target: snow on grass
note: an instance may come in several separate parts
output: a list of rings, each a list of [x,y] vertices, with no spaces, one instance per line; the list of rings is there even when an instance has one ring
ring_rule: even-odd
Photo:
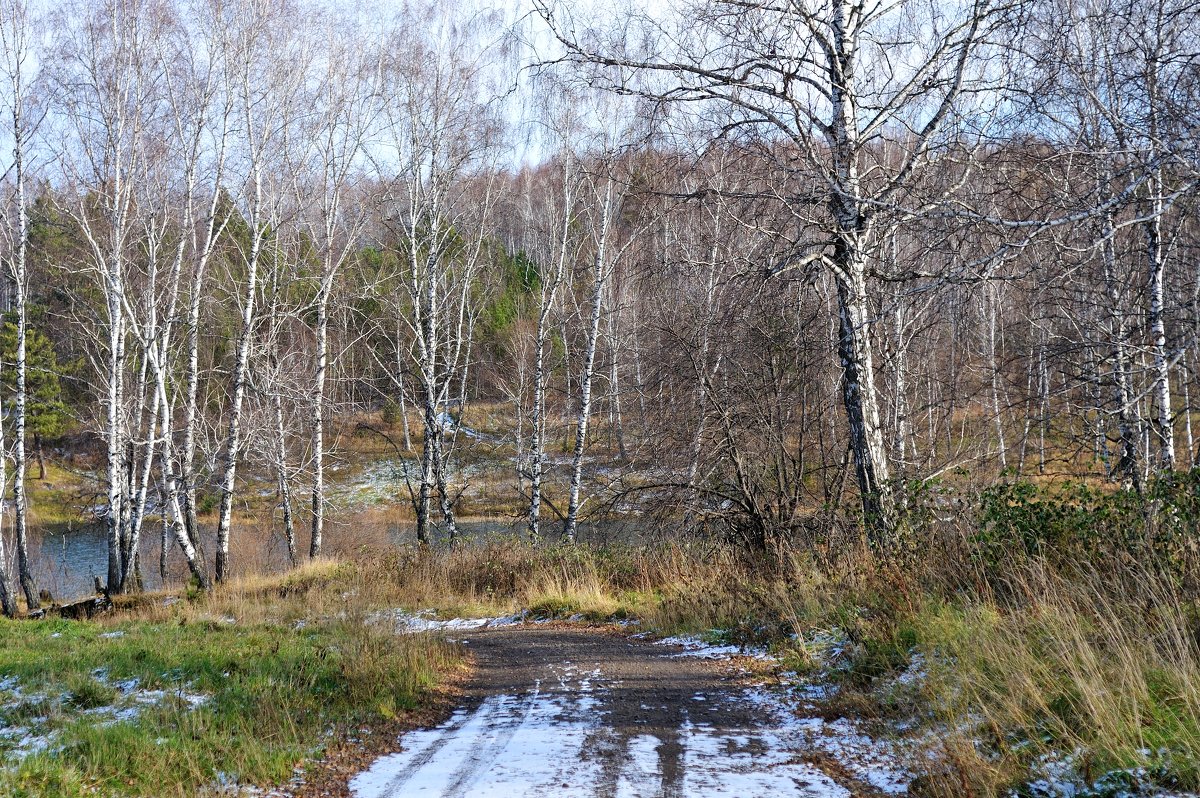
[[[73,719],[85,719],[97,726],[136,721],[143,712],[171,700],[186,712],[204,705],[210,699],[207,695],[189,691],[181,687],[173,690],[143,689],[138,678],[116,681],[111,680],[106,670],[102,668],[92,672],[91,677],[101,689],[111,689],[114,696],[112,702],[80,709],[74,706],[75,697],[70,693],[52,693],[28,689],[14,676],[0,678],[0,761],[18,762],[32,755],[57,749],[61,726]]]
[[[896,677],[895,684],[904,687],[915,689],[923,685],[929,679],[928,666],[924,655],[920,651],[915,651],[910,654],[909,663],[905,670]]]
[[[403,634],[410,633],[467,630],[508,626],[520,624],[525,621],[525,613],[506,616],[483,618],[469,618],[437,619],[431,609],[414,613],[400,609],[396,609],[379,613],[373,620],[389,620],[393,622],[397,632]]]
[[[1197,798],[1195,793],[1176,792],[1154,787],[1151,775],[1145,768],[1121,769],[1108,772],[1091,782],[1083,775],[1079,762],[1082,752],[1077,750],[1074,754],[1041,757],[1033,767],[1034,778],[1026,784],[1021,794],[1033,798],[1094,798],[1098,796],[1109,798]]]
[[[685,635],[665,638],[657,641],[658,645],[682,647],[684,651],[668,655],[672,657],[691,657],[715,660],[725,660],[735,657],[748,657],[765,661],[775,660],[767,652],[765,648],[750,646],[724,645],[709,643],[698,637]]]
[[[892,746],[885,741],[876,739],[862,732],[852,720],[843,717],[833,721],[825,721],[820,718],[799,718],[796,722],[796,727],[808,746],[824,752],[860,779],[886,794],[905,794],[913,776],[898,764],[900,759]]]

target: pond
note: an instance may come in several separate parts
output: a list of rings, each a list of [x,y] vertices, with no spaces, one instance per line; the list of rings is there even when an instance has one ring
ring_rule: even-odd
[[[30,542],[30,556],[39,589],[49,590],[56,601],[65,602],[93,594],[95,576],[106,580],[108,556],[107,533],[102,522],[86,525],[58,525],[33,536]],[[353,516],[343,519],[330,519],[325,539],[331,551],[350,551],[361,543],[404,545],[416,543],[415,525],[412,521],[382,522]],[[234,530],[231,560],[238,569],[269,571],[282,569],[286,564],[286,550],[279,532],[264,536],[253,526],[240,535]],[[139,546],[143,587],[148,590],[180,586],[187,582],[188,575],[185,563],[172,537],[167,548],[167,570],[165,584],[160,572],[160,540],[158,524],[153,524]],[[578,534],[580,542],[598,544],[645,542],[649,532],[646,519],[632,518],[580,522]],[[462,519],[458,523],[461,540],[467,544],[525,536],[527,527],[522,519]],[[555,521],[543,523],[543,537],[548,541],[557,541],[562,525]],[[448,537],[439,524],[433,535],[434,545],[447,545]],[[209,528],[200,546],[211,555],[214,549]],[[298,527],[302,554],[307,545],[306,528]]]

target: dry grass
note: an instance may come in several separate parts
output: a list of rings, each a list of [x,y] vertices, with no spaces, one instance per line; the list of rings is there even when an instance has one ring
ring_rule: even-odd
[[[733,626],[763,610],[758,590],[749,586],[747,569],[730,549],[665,544],[653,547],[534,546],[515,539],[434,551],[416,547],[381,552],[367,558],[367,566],[374,574],[371,587],[375,604],[419,608],[434,608],[448,615],[509,613],[522,608],[547,617],[566,617],[577,614],[595,619],[638,615],[647,625],[666,631]]]
[[[1087,780],[1094,780],[1114,771],[1144,770],[1143,775],[1118,777],[1163,782],[1193,789],[1200,785],[1200,655],[1197,646],[1194,607],[1183,601],[1169,583],[1144,573],[1140,596],[1116,597],[1096,574],[1068,579],[1032,564],[1012,579],[1012,591],[1022,599],[1001,604],[985,601],[932,605],[914,618],[917,635],[932,664],[923,697],[952,731],[938,744],[953,770],[929,780],[929,794],[962,796],[964,783],[973,795],[994,795],[1026,777],[1032,762],[1071,754]],[[986,740],[983,748],[969,744],[980,735]]]

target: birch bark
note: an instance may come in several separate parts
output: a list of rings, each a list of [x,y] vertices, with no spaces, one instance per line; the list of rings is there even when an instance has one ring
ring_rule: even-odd
[[[575,183],[571,157],[564,154],[562,166],[561,202],[562,224],[559,233],[553,269],[548,278],[543,275],[539,291],[539,306],[534,346],[533,402],[531,413],[531,428],[529,477],[530,481],[530,501],[528,513],[528,530],[530,539],[535,542],[541,538],[541,521],[542,487],[545,452],[546,400],[548,376],[546,365],[546,351],[551,330],[550,317],[559,288],[564,279],[571,237],[571,226],[574,219]]]
[[[28,543],[28,502],[25,489],[27,466],[27,445],[26,436],[28,412],[27,372],[28,288],[27,266],[29,239],[28,203],[26,195],[27,173],[27,150],[33,131],[27,115],[29,80],[26,70],[30,51],[28,41],[32,24],[24,3],[19,0],[6,0],[0,7],[0,55],[7,84],[5,103],[8,107],[13,151],[12,176],[14,191],[15,230],[8,263],[13,290],[16,319],[15,375],[16,386],[13,411],[14,437],[13,505],[18,579],[29,610],[40,609],[39,595],[29,562]]]
[[[564,542],[572,543],[576,541],[581,500],[582,471],[591,413],[592,395],[595,361],[603,308],[603,297],[609,271],[608,250],[614,195],[613,179],[607,176],[596,216],[596,249],[592,262],[592,288],[589,307],[590,313],[588,321],[579,381],[579,407],[575,422],[576,429],[568,494],[568,505],[562,535]]]

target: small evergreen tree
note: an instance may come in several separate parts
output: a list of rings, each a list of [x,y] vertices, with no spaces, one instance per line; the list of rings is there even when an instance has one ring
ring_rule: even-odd
[[[43,440],[59,438],[69,430],[71,417],[63,397],[57,353],[49,337],[31,326],[27,331],[26,344],[27,384],[27,429],[32,438],[40,479],[45,479],[45,466],[43,452]],[[17,327],[14,320],[8,318],[0,328],[0,358],[3,362],[3,368],[0,372],[0,382],[5,392],[5,408],[13,407],[11,399],[16,390],[15,357],[16,353]]]

